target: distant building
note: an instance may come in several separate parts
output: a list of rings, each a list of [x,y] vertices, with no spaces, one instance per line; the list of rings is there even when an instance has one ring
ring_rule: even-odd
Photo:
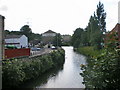
[[[28,38],[24,35],[6,35],[5,38],[5,43],[6,47],[8,45],[13,45],[17,47],[18,48],[27,48],[28,46]]]
[[[65,42],[70,42],[71,40],[71,35],[62,35],[62,41]]]
[[[32,40],[29,42],[29,46],[32,47],[40,45],[41,41],[41,40],[34,39],[36,40]]]
[[[0,14],[0,60],[4,59],[4,19],[5,19],[3,15],[2,17]]]
[[[55,36],[56,36],[57,33],[51,30],[49,30],[45,32],[42,34],[42,43],[45,44],[52,44]]]
[[[56,36],[56,32],[52,31],[53,30],[49,30],[45,32],[41,35],[44,37],[52,37]]]

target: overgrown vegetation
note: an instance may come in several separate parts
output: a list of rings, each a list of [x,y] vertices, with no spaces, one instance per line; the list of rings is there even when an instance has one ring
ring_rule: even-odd
[[[94,46],[96,50],[97,49],[101,49],[103,46],[103,42],[104,34],[106,31],[106,23],[105,21],[106,17],[106,13],[104,11],[104,6],[100,1],[99,4],[97,6],[96,12],[94,12],[94,15],[90,17],[88,25],[85,29],[81,28],[77,28],[74,32],[73,36],[72,37],[72,44],[74,48],[78,48],[82,46]]]
[[[51,68],[59,67],[63,65],[65,58],[65,53],[63,49],[59,49],[58,51],[53,51],[52,53],[45,55],[35,57],[31,58],[14,59],[10,60],[6,60],[2,61],[3,66],[2,67],[2,80],[3,88],[13,87],[17,87],[21,84],[22,84],[27,81],[33,79],[37,78],[39,76],[44,73]]]
[[[116,90],[120,89],[120,76],[119,78],[120,72],[120,50],[119,45],[120,47],[120,40],[119,42],[117,38],[113,39],[112,37],[112,41],[110,38],[107,42],[106,47],[105,47],[103,52],[98,56],[93,57],[89,58],[88,58],[87,62],[90,62],[86,65],[81,65],[83,71],[84,72],[80,74],[84,77],[84,81],[83,83],[85,84],[86,88],[91,88],[103,90],[103,89],[107,90],[105,89],[112,89]]]
[[[62,38],[60,33],[57,33],[53,40],[53,45],[56,47],[61,47],[62,43]]]
[[[108,35],[106,35],[107,37],[106,41],[105,38],[106,26],[105,17],[106,19],[106,14],[104,11],[104,7],[102,3],[100,1],[98,5],[97,4],[97,9],[93,16],[91,16],[87,27],[85,29],[79,28],[76,29],[72,37],[72,43],[74,47],[75,50],[79,52],[88,56],[87,63],[88,64],[84,65],[82,63],[81,68],[83,71],[84,72],[80,73],[83,78],[83,84],[85,84],[86,89],[89,90],[108,90],[110,89],[115,90],[119,90],[120,88],[120,76],[119,78],[120,72],[120,42],[118,38],[119,34],[115,32],[115,33],[112,32]]]
[[[93,56],[97,56],[103,52],[103,50],[98,50],[91,46],[87,46],[85,47],[81,47],[77,49],[74,50],[86,56],[93,57]]]

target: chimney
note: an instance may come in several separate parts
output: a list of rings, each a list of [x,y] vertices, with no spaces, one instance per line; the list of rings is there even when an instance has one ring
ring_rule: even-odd
[[[120,25],[120,0],[118,3],[118,22]]]

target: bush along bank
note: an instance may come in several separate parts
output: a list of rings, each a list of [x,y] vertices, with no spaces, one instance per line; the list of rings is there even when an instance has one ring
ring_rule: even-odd
[[[83,70],[83,73],[81,73],[81,77],[82,75],[84,82],[83,81],[84,85],[85,83],[86,89],[91,89],[104,90],[108,90],[110,89],[115,90],[119,90],[120,88],[120,76],[119,78],[120,72],[120,45],[119,47],[120,43],[118,40],[118,39],[109,40],[106,44],[106,46],[103,51],[99,56],[89,58],[88,61],[90,62],[86,65],[81,65],[81,69]]]
[[[103,51],[103,49],[99,50],[96,49],[92,46],[86,46],[82,47],[76,48],[73,50],[75,51],[86,56],[90,57],[99,56]]]
[[[65,60],[65,51],[62,49],[58,49],[60,50],[57,50],[45,55],[33,57],[31,58],[27,58],[15,59],[2,61],[2,80],[3,88],[10,87],[10,88],[17,87],[25,82],[36,78],[47,71],[48,70],[52,68],[54,68],[59,67],[63,65]]]

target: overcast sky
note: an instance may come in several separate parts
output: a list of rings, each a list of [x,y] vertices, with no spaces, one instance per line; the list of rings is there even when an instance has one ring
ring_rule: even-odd
[[[34,33],[43,33],[49,29],[54,31],[58,33],[65,34],[73,34],[73,31],[77,28],[82,27],[80,28],[85,28],[87,25],[89,21],[90,16],[93,15],[94,11],[96,11],[97,5],[99,1],[101,1],[104,5],[105,12],[107,13],[106,23],[107,23],[106,27],[109,31],[117,24],[118,20],[118,2],[119,0],[0,0],[0,14],[4,16],[5,16],[5,29],[10,30],[18,31],[24,25],[29,24],[31,28]]]

